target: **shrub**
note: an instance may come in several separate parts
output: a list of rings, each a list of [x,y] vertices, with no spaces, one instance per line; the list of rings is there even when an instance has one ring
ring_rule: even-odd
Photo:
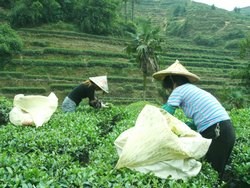
[[[224,36],[223,37],[224,40],[231,40],[235,39],[244,38],[245,37],[245,33],[241,30],[237,29],[234,29],[234,30],[228,33]]]
[[[227,110],[230,110],[234,108],[243,108],[247,106],[247,101],[244,95],[244,91],[239,89],[237,90],[228,87],[224,87],[223,89],[216,93],[218,97],[219,97],[222,102],[224,106]]]
[[[186,10],[185,6],[180,6],[178,5],[175,9],[173,13],[173,15],[174,17],[183,16],[186,14]]]
[[[7,123],[9,118],[9,113],[11,109],[12,105],[10,101],[4,97],[0,97],[0,105],[1,103],[0,108],[0,125],[3,125]]]
[[[190,24],[188,19],[187,19],[183,22],[171,22],[168,27],[167,32],[168,33],[172,35],[177,36],[184,37],[188,35],[190,30],[192,29],[192,25]]]
[[[0,0],[0,6],[6,8],[11,8],[14,4],[16,0]]]
[[[9,61],[13,55],[18,53],[21,52],[23,45],[23,44],[20,37],[17,34],[8,24],[1,24],[0,27],[0,67],[3,68],[5,64],[9,62]]]
[[[212,31],[214,32],[218,30],[220,28],[215,24],[213,24],[211,28]]]
[[[233,150],[232,157],[232,161],[229,169],[230,171],[228,179],[238,187],[249,187],[250,183],[250,158],[249,160],[250,152],[250,139],[249,141],[250,134],[249,129],[250,123],[249,119],[250,115],[250,109],[245,108],[245,109],[232,109],[230,115],[234,124],[234,126],[236,130],[236,141],[235,146]]]
[[[49,46],[49,42],[47,41],[32,41],[31,44],[33,46],[44,47],[48,47]]]
[[[193,38],[194,43],[198,45],[206,46],[211,47],[219,46],[222,42],[222,40],[218,38],[208,36],[204,36],[204,35],[199,34],[197,35]]]
[[[234,41],[230,41],[226,43],[225,48],[226,49],[237,49],[241,46],[240,45],[238,40],[232,40]]]

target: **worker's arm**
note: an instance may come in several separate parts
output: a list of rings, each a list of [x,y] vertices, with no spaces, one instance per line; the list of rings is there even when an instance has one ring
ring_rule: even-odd
[[[172,106],[167,103],[165,104],[161,107],[169,113],[173,115],[175,113],[176,107]]]
[[[184,123],[191,128],[191,129],[196,131],[197,129],[197,127],[195,125],[193,120],[191,120]]]

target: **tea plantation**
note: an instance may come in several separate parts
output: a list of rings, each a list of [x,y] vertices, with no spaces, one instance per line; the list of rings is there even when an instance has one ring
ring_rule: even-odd
[[[15,126],[10,123],[0,125],[0,187],[38,187],[36,188],[49,187],[107,187],[136,187],[147,188],[156,187],[169,187],[179,188],[200,187],[250,187],[250,143],[249,139],[250,113],[250,109],[235,109],[231,110],[230,115],[233,121],[237,135],[236,143],[226,171],[227,179],[225,182],[217,183],[217,174],[208,163],[202,161],[203,167],[198,175],[185,181],[181,180],[171,180],[171,178],[161,179],[156,177],[152,174],[144,174],[124,168],[117,170],[114,168],[118,160],[118,155],[114,145],[114,141],[122,132],[131,127],[134,126],[136,118],[140,111],[147,102],[138,102],[125,106],[114,106],[110,108],[98,110],[83,105],[79,107],[75,113],[65,114],[61,112],[60,108],[54,113],[49,122],[40,128],[30,127]],[[4,104],[6,114],[11,107],[11,103],[5,99],[1,99],[2,104]],[[184,118],[183,114],[179,111],[176,116],[180,119]]]
[[[118,170],[114,168],[119,158],[114,145],[115,139],[124,131],[133,126],[139,113],[145,104],[161,105],[165,98],[165,93],[162,89],[159,82],[153,81],[150,74],[147,79],[146,97],[143,101],[143,81],[142,74],[133,56],[126,55],[124,48],[130,43],[130,37],[94,35],[80,32],[72,25],[62,21],[41,25],[36,27],[16,28],[15,31],[23,42],[23,49],[19,54],[15,54],[7,63],[0,66],[0,187],[7,188],[18,187],[31,188],[72,188],[76,187],[83,188],[153,188],[165,187],[175,188],[250,187],[250,117],[249,100],[250,92],[240,79],[232,76],[236,72],[243,69],[249,65],[249,60],[239,58],[239,42],[246,37],[250,27],[249,16],[223,10],[216,9],[187,0],[140,0],[135,5],[136,10],[134,16],[139,19],[142,15],[145,19],[151,20],[153,24],[161,26],[162,51],[158,52],[160,69],[164,69],[178,59],[187,69],[201,77],[201,81],[196,84],[215,95],[225,105],[226,103],[236,131],[236,143],[226,171],[226,178],[224,182],[217,182],[218,176],[208,163],[202,160],[202,169],[198,175],[185,181],[181,180],[173,180],[169,177],[162,179],[156,177],[152,174],[144,174],[124,168]],[[9,121],[8,114],[11,109],[14,96],[20,93],[27,94],[47,95],[53,91],[59,99],[59,106],[48,123],[39,128],[28,126],[14,126]],[[75,113],[67,114],[62,113],[60,106],[65,96],[77,85],[89,77],[107,75],[110,93],[104,96],[98,93],[98,97],[106,102],[110,102],[114,104],[111,108],[96,110],[82,104]],[[242,98],[247,99],[246,108],[232,108],[231,103],[237,102],[237,98],[230,94],[228,90],[233,91],[245,90],[244,96],[239,96],[239,102]],[[9,10],[0,7],[0,24],[5,23],[9,15]],[[179,8],[185,8],[185,15],[174,15],[174,11]],[[176,116],[180,119],[185,120],[183,114],[179,110]],[[225,95],[231,97],[229,101],[224,100]]]

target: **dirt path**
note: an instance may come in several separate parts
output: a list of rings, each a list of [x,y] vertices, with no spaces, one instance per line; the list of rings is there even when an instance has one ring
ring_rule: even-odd
[[[222,31],[231,23],[229,21],[225,21],[225,25],[220,29],[217,31],[217,33]]]

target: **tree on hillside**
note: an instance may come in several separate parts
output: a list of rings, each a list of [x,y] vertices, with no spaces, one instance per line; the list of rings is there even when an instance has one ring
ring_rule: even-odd
[[[127,22],[127,6],[128,0],[123,0],[124,4],[124,12],[125,22]]]
[[[161,50],[161,44],[162,40],[161,40],[159,35],[160,29],[158,28],[152,28],[150,21],[147,22],[145,21],[140,24],[137,28],[136,34],[134,34],[130,33],[132,39],[130,43],[125,49],[128,54],[135,54],[135,60],[138,64],[142,72],[143,78],[143,88],[144,92],[143,96],[145,100],[146,90],[146,79],[149,75],[158,70],[159,66],[158,63],[158,59],[157,52]]]
[[[240,57],[243,58],[248,58],[249,60],[250,56],[250,34],[248,37],[241,41],[240,48]]]
[[[131,0],[131,20],[134,21],[135,13],[135,5],[137,2],[137,4],[141,1],[139,0]]]
[[[18,53],[21,51],[23,44],[20,38],[16,33],[9,25],[5,24],[1,24],[0,27],[0,69],[3,69],[5,64],[8,63],[13,55]]]
[[[9,8],[10,8],[14,5],[15,1],[16,0],[0,0],[0,7]]]
[[[241,78],[242,80],[246,85],[248,89],[247,88],[247,92],[250,92],[250,35],[249,37],[241,41],[240,46],[240,56],[242,59],[246,59],[248,60],[248,64],[247,64],[246,68],[242,69],[238,74]]]
[[[176,17],[181,16],[185,16],[186,12],[186,10],[185,6],[182,6],[178,5],[173,12],[173,16]]]
[[[134,9],[135,1],[137,0],[131,0],[131,20],[134,21]]]
[[[10,18],[12,26],[19,27],[35,26],[43,23],[47,23],[59,21],[62,15],[61,8],[60,4],[55,0],[49,0],[51,1],[43,0],[32,1],[30,0],[21,0],[16,2],[14,6],[11,10]]]
[[[236,13],[240,13],[240,8],[236,7],[234,9],[235,14]]]
[[[104,0],[100,1],[94,0],[83,0],[76,10],[76,19],[78,23],[80,26],[80,30],[87,33],[94,34],[98,34],[105,35],[109,33],[111,33],[112,27],[114,23],[116,20],[118,9],[119,1],[117,0]]]
[[[56,0],[60,5],[61,10],[63,15],[62,15],[61,19],[65,20],[63,21],[72,22],[75,18],[75,7],[77,7],[81,1],[82,0]]]

